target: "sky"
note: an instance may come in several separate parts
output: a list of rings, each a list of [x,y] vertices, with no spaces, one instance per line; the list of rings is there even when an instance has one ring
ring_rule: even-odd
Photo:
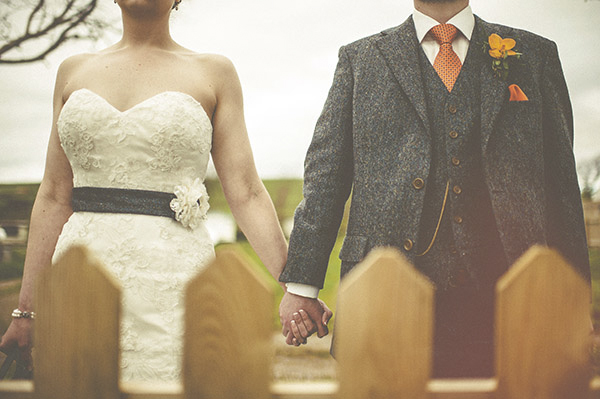
[[[233,61],[243,85],[246,121],[258,171],[262,178],[302,177],[304,158],[317,120],[331,84],[340,46],[402,23],[413,10],[413,0],[310,0],[296,1],[274,0],[231,0],[225,1],[183,0],[178,11],[174,11],[171,21],[172,37],[185,47],[198,52],[223,54]],[[600,0],[471,0],[471,6],[475,14],[490,22],[496,22],[528,30],[549,38],[557,43],[573,106],[575,121],[575,156],[578,163],[600,155],[600,54],[597,43],[600,39]],[[61,61],[72,54],[99,50],[117,41],[119,37],[118,30],[96,43],[69,43],[51,55],[46,61],[31,64],[0,66],[0,183],[40,182],[43,174],[46,148],[50,131],[52,94],[56,72]],[[99,13],[119,27],[120,17],[118,6],[109,0],[101,0]]]

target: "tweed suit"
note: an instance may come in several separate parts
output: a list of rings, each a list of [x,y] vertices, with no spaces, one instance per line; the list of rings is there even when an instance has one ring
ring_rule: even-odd
[[[417,242],[426,190],[416,190],[413,186],[414,179],[423,178],[426,186],[430,168],[431,144],[430,140],[431,122],[428,115],[419,60],[419,46],[413,22],[411,16],[401,25],[342,47],[329,96],[317,124],[305,161],[304,198],[296,210],[287,263],[279,280],[322,287],[330,253],[335,242],[347,199],[352,196],[347,230],[340,256],[342,260],[342,277],[375,246],[392,246],[401,249],[410,261],[415,262]],[[490,199],[498,233],[508,264],[512,263],[532,245],[541,244],[557,248],[585,278],[589,278],[589,266],[581,202],[573,154],[573,124],[571,107],[555,43],[529,32],[486,22],[475,16],[475,29],[470,46],[480,47],[492,33],[515,39],[522,57],[512,64],[508,81],[496,78],[491,71],[491,59],[479,66],[481,91],[480,149],[483,175]],[[508,86],[517,83],[530,99],[526,102],[509,102]]]

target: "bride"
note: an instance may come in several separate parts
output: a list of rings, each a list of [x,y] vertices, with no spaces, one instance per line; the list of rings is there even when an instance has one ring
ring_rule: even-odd
[[[33,289],[36,276],[73,244],[82,244],[90,248],[123,287],[123,318],[121,324],[121,378],[125,380],[174,380],[180,377],[182,321],[182,294],[185,283],[214,257],[213,246],[204,223],[208,206],[208,197],[203,184],[210,154],[236,221],[271,274],[277,279],[286,260],[287,248],[272,202],[256,172],[243,116],[242,90],[235,70],[228,58],[215,55],[197,54],[178,45],[169,34],[169,16],[180,0],[115,0],[122,12],[123,36],[118,43],[98,53],[77,55],[65,60],[59,68],[55,88],[53,121],[44,176],[33,207],[25,266],[18,307],[0,345],[4,351],[18,346],[23,361],[31,367]]]

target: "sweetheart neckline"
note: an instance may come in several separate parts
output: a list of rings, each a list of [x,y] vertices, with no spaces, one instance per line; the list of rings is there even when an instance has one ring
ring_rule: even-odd
[[[169,94],[176,94],[181,95],[190,99],[195,104],[200,107],[205,117],[212,123],[202,104],[191,95],[187,93],[180,91],[172,90],[168,90],[157,93],[141,101],[130,107],[125,110],[121,110],[110,103],[107,99],[95,92],[87,88],[81,88],[73,91],[63,105],[63,109],[74,94],[80,92],[85,92],[89,93],[103,101],[103,102],[120,115],[124,115],[140,107],[144,104],[158,97]]]

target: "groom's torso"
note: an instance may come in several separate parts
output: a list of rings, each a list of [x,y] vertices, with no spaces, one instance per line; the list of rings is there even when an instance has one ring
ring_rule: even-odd
[[[485,23],[478,19],[465,63],[452,93],[448,93],[419,46],[411,18],[406,23],[383,34],[362,40],[346,47],[353,66],[354,87],[352,132],[354,147],[354,176],[352,202],[346,239],[341,254],[344,273],[373,247],[391,245],[400,248],[412,262],[428,263],[416,256],[426,250],[435,232],[439,230],[435,249],[456,248],[460,251],[492,244],[506,247],[509,256],[520,253],[534,242],[544,242],[543,177],[541,132],[541,122],[535,101],[531,104],[507,105],[506,84],[492,77],[489,59],[480,48],[487,35]],[[517,207],[526,214],[529,225],[524,227],[525,234],[516,234],[501,245],[497,226],[516,222]],[[447,206],[442,224],[437,226],[447,183],[450,183]],[[443,283],[453,271],[445,270],[439,275],[430,275],[437,284]],[[519,193],[526,203],[510,204],[502,199]],[[514,189],[505,185],[506,173],[513,176]],[[486,241],[481,233],[491,231],[493,237]],[[432,249],[426,257],[442,256]],[[506,138],[507,132],[521,137]],[[522,136],[524,131],[530,131],[530,136]]]
[[[414,264],[442,289],[451,286],[479,285],[496,281],[496,277],[507,270],[481,165],[481,103],[480,72],[483,55],[477,46],[471,46],[451,93],[445,86],[423,51],[418,51],[430,129],[430,145],[429,174],[423,178],[425,192],[418,234],[413,245],[417,253]],[[496,254],[497,262],[493,263],[481,261],[491,253]]]

